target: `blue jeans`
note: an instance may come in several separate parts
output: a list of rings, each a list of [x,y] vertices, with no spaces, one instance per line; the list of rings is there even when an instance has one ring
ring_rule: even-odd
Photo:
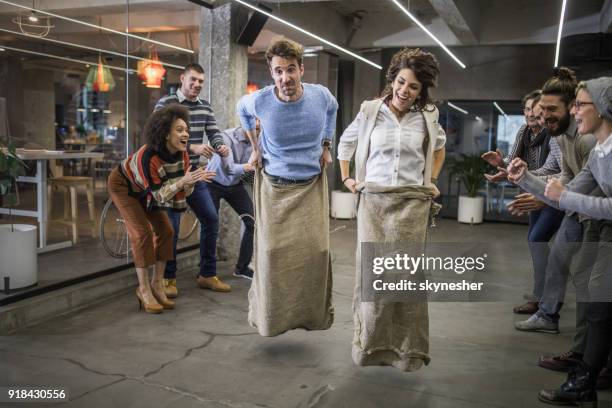
[[[542,297],[541,298],[537,315],[551,321],[558,321],[559,317],[559,312],[561,308],[567,286],[568,277],[573,256],[579,251],[583,238],[583,225],[578,221],[577,216],[565,216],[554,240],[548,259],[548,263],[546,268],[545,285]]]
[[[236,266],[236,270],[243,271],[247,269],[252,259],[253,253],[254,227],[254,215],[253,204],[251,199],[243,184],[231,186],[226,186],[213,182],[208,187],[210,191],[215,207],[218,213],[220,206],[220,200],[224,199],[238,215],[246,214],[250,216],[241,217],[245,227],[244,233],[242,237],[238,259]]]
[[[547,206],[540,210],[529,212],[529,224],[528,241],[532,258],[534,274],[534,282],[533,295],[537,302],[542,296],[544,289],[546,274],[546,267],[548,262],[549,250],[548,242],[550,241],[559,228],[564,217],[565,213],[552,207]]]
[[[199,274],[204,277],[209,277],[216,276],[216,245],[218,233],[218,214],[214,204],[210,193],[208,184],[204,182],[197,182],[194,187],[194,191],[187,199],[188,204],[200,222],[200,270]],[[176,256],[176,246],[178,239],[178,234],[181,214],[170,210],[168,214],[174,229],[174,253]],[[168,261],[164,274],[164,278],[173,280],[176,276],[176,261]]]

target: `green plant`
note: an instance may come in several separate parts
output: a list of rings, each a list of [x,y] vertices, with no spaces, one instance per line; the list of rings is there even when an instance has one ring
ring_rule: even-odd
[[[471,155],[461,154],[459,158],[454,157],[447,160],[447,164],[451,175],[456,177],[462,181],[467,190],[469,197],[475,197],[483,184],[484,180],[484,174],[490,171],[493,168],[487,163],[477,154]]]
[[[12,207],[18,204],[17,178],[24,175],[27,165],[17,156],[15,146],[11,144],[9,144],[7,149],[0,146],[0,194],[3,198],[3,202],[9,209],[9,215],[11,227],[11,231],[13,231],[12,212],[11,213]]]

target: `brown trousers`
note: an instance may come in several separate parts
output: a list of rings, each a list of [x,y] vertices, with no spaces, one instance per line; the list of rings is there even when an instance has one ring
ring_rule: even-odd
[[[168,261],[173,259],[173,248],[172,243],[174,231],[165,211],[151,211],[147,212],[137,198],[129,195],[128,181],[120,173],[116,167],[111,173],[108,180],[108,191],[114,203],[124,220],[130,240],[135,267],[144,268],[154,265],[158,261]]]

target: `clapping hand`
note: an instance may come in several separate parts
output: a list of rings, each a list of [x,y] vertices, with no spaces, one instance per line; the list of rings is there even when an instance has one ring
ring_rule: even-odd
[[[544,203],[536,198],[533,194],[527,193],[523,193],[516,196],[514,201],[508,204],[508,209],[510,213],[516,216],[520,216],[528,212],[541,209],[541,208],[546,207]]]
[[[552,201],[559,202],[562,194],[565,188],[558,178],[554,178],[549,180],[545,188],[545,197]]]
[[[525,175],[527,171],[527,165],[524,161],[519,158],[514,158],[507,168],[508,176],[509,180],[516,184],[516,183],[520,182]]]
[[[224,157],[227,157],[229,153],[229,147],[226,145],[222,145],[217,148],[217,152],[220,156]]]
[[[203,168],[198,168],[194,170],[188,169],[183,177],[179,181],[179,185],[181,188],[193,186],[196,182],[200,181],[209,182],[215,177],[216,173],[211,171],[206,170]]]

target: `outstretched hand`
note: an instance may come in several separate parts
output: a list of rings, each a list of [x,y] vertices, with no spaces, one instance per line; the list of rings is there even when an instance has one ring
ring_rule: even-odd
[[[496,168],[504,165],[502,153],[498,148],[496,151],[489,151],[483,154],[482,154],[481,158],[487,162],[487,163]]]

